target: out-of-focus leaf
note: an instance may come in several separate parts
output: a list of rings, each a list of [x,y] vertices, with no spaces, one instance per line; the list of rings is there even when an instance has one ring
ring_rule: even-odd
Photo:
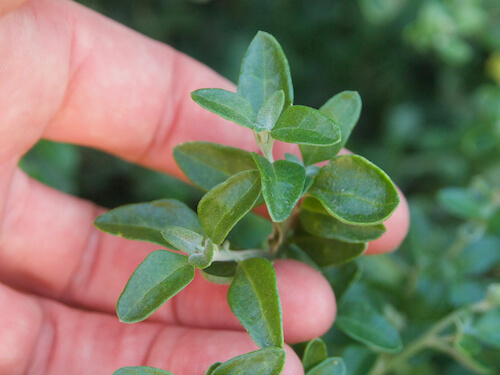
[[[260,350],[248,353],[234,358],[224,363],[215,369],[212,375],[242,375],[246,374],[259,375],[280,375],[285,365],[286,352],[282,349],[278,348],[265,348]]]
[[[347,370],[342,358],[334,357],[326,359],[322,362],[307,372],[306,375],[345,375]]]
[[[293,239],[294,243],[307,254],[317,264],[321,267],[346,263],[354,259],[363,254],[367,247],[367,243],[348,243],[332,239],[326,239],[312,236],[310,237],[298,237]]]
[[[138,366],[136,367],[124,367],[117,370],[112,374],[114,375],[173,375],[171,372],[160,369],[144,366]]]
[[[309,341],[305,349],[304,354],[302,358],[302,362],[304,369],[306,373],[311,369],[322,362],[327,359],[328,356],[326,344],[321,338],[316,338],[310,341]]]

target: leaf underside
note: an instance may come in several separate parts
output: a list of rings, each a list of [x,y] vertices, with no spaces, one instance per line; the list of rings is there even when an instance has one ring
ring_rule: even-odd
[[[280,375],[285,365],[286,352],[282,349],[278,348],[266,348],[260,350],[248,353],[234,358],[224,363],[215,369],[213,375]]]

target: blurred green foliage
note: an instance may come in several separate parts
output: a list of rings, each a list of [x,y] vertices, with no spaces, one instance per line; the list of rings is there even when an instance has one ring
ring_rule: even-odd
[[[340,303],[362,299],[398,330],[406,348],[438,321],[485,298],[488,286],[500,278],[500,2],[496,0],[274,0],[215,0],[211,1],[163,0],[81,0],[83,4],[151,37],[165,42],[203,62],[233,81],[237,80],[239,63],[247,45],[257,30],[269,31],[278,39],[289,59],[296,92],[296,103],[319,107],[330,97],[343,90],[357,90],[362,97],[364,108],[348,147],[382,167],[404,191],[410,201],[412,224],[409,236],[397,253],[376,257],[366,257],[353,266],[325,270],[326,275],[339,292]],[[161,198],[177,198],[194,207],[201,195],[195,189],[173,179],[91,150],[42,141],[23,159],[22,166],[32,175],[50,185],[109,207],[121,204]],[[376,364],[372,374],[445,374],[500,373],[500,315],[497,308],[484,313],[462,314],[442,333],[452,341],[446,343],[448,351],[425,348],[396,368],[384,373],[380,368],[397,358],[398,354],[382,354],[375,348],[355,340],[334,327],[325,337],[331,353],[345,358],[349,375],[366,374]]]

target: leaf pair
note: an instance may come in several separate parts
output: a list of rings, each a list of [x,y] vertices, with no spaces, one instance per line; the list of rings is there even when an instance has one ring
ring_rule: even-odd
[[[346,375],[346,366],[341,358],[333,357],[328,358],[327,349],[323,340],[316,338],[308,343],[305,349],[302,361],[306,375]]]

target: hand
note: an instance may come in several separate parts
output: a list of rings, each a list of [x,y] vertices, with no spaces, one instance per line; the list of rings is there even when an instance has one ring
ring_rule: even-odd
[[[120,324],[115,315],[115,303],[129,276],[146,255],[158,246],[132,242],[102,234],[91,223],[103,210],[90,203],[51,189],[29,178],[16,167],[20,158],[40,137],[98,148],[133,162],[181,176],[171,156],[172,146],[187,140],[218,141],[243,148],[252,135],[247,129],[230,126],[192,102],[188,94],[196,88],[211,87],[234,89],[231,84],[200,64],[164,45],[146,38],[72,2],[60,0],[13,1],[0,0],[0,197],[0,373],[5,375],[28,374],[110,374],[121,366],[146,365],[167,369],[178,375],[203,374],[212,362],[225,360],[256,348],[229,310],[225,298],[227,287],[209,284],[200,276],[180,294],[154,314],[148,322],[134,325]],[[329,285],[319,273],[305,265],[292,261],[277,261],[275,265],[283,307],[285,339],[288,343],[300,342],[323,334],[332,324],[335,314],[335,300]],[[378,253],[395,249],[405,236],[408,224],[407,206],[404,201],[388,222],[386,235],[370,245],[370,251]],[[285,375],[304,374],[299,359],[289,349]],[[281,144],[281,153],[292,146]]]

